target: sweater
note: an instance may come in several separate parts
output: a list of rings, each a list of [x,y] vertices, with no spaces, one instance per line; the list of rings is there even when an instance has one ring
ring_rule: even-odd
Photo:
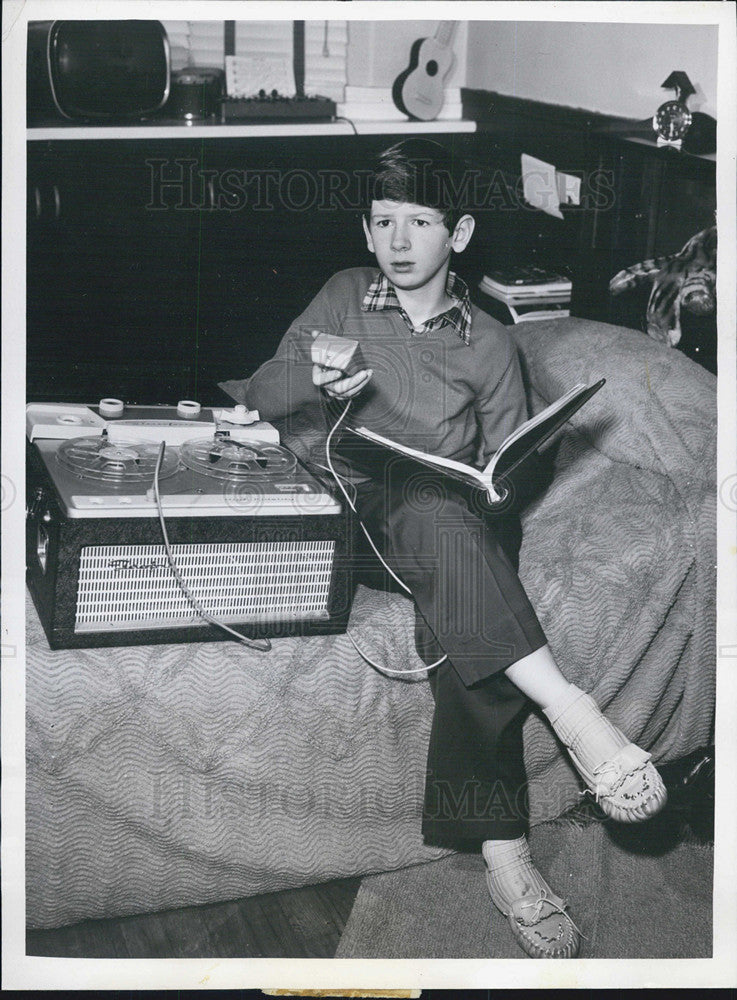
[[[308,415],[310,424],[325,432],[336,407],[327,408],[325,394],[312,383],[311,330],[317,330],[357,339],[372,377],[351,405],[351,422],[412,447],[473,465],[485,465],[505,438],[527,418],[526,400],[515,343],[504,326],[473,305],[470,344],[465,344],[449,321],[431,333],[419,334],[411,332],[398,310],[363,311],[362,302],[377,270],[370,268],[350,268],[332,276],[286,332],[273,359],[263,364],[249,379],[222,383],[222,387],[234,398],[259,411],[262,420],[288,422],[293,415]]]

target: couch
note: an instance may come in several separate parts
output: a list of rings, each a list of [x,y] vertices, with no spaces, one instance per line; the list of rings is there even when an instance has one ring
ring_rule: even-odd
[[[440,857],[447,852],[423,845],[419,819],[433,698],[423,676],[390,681],[359,657],[347,635],[279,639],[268,655],[228,642],[50,652],[31,603],[27,612],[27,926],[54,927],[82,920],[207,903],[347,876],[395,869]],[[656,762],[675,761],[713,739],[715,640],[715,504],[716,378],[690,360],[636,331],[575,319],[520,324],[515,330],[534,411],[575,383],[605,376],[608,384],[560,433],[554,446],[555,478],[549,488],[525,511],[520,573],[566,676],[591,692],[632,739],[652,750]],[[358,586],[348,630],[373,659],[416,671],[413,604],[404,595]],[[579,800],[580,782],[540,714],[530,714],[524,732],[532,824],[558,817]]]

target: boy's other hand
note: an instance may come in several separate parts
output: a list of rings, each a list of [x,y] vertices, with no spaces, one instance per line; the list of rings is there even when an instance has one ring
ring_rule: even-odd
[[[338,369],[330,368],[318,363],[313,363],[312,380],[317,387],[324,389],[326,393],[332,397],[340,399],[348,399],[357,395],[365,386],[373,375],[372,370],[365,369],[347,377],[344,372]],[[320,331],[315,330],[310,332],[313,340],[318,336]]]

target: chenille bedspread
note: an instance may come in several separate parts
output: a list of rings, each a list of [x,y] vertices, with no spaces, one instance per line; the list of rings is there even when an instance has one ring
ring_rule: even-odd
[[[267,655],[227,642],[51,652],[29,600],[27,618],[27,922],[30,927],[53,927],[87,918],[136,913],[235,898],[345,876],[393,869],[439,857],[445,852],[422,845],[420,818],[432,699],[426,680],[387,680],[362,660],[346,635],[279,639]],[[516,328],[534,410],[578,382],[606,376],[608,385],[578,413],[557,442],[554,483],[526,512],[520,573],[565,675],[592,693],[633,740],[652,750],[656,762],[675,760],[713,739],[715,594],[715,378],[689,360],[634,331],[575,320],[558,320]],[[359,586],[348,630],[372,658],[397,669],[422,667],[414,648],[414,609],[408,598]],[[532,712],[524,727],[531,822],[557,817],[578,801],[581,784],[541,716]]]

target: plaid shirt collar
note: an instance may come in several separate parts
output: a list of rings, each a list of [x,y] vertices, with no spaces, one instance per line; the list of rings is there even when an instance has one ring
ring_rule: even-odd
[[[427,320],[420,328],[416,328],[400,303],[394,287],[383,272],[379,271],[364,297],[362,304],[362,311],[378,311],[386,309],[397,309],[412,333],[427,333],[435,331],[446,322],[451,324],[464,342],[469,345],[472,321],[470,297],[468,288],[464,281],[451,270],[447,275],[446,293],[456,301],[448,310]]]

